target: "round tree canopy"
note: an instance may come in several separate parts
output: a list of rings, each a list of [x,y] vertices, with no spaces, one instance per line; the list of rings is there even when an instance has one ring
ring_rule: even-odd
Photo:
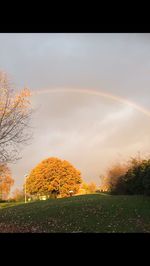
[[[69,196],[71,190],[75,194],[77,193],[80,187],[81,181],[82,183],[81,175],[80,171],[79,171],[68,162],[69,161],[59,159],[54,157],[52,157],[44,160],[35,167],[31,172],[29,176],[26,181],[26,186],[27,192],[31,194],[31,195],[40,194],[44,195],[47,194],[53,194],[58,195],[59,193],[62,197]]]

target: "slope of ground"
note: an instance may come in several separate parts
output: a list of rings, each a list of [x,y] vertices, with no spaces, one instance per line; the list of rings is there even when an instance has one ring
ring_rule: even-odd
[[[85,195],[61,199],[52,199],[45,201],[39,201],[25,204],[21,204],[16,206],[6,207],[0,209],[0,232],[49,232],[47,233],[56,232],[93,232],[97,233],[106,232],[150,232],[150,197],[138,196],[113,196],[102,194],[93,194],[91,195]]]

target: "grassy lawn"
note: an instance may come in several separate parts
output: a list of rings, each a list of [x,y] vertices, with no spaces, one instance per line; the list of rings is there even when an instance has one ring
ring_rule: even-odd
[[[102,194],[95,194],[91,195],[85,195],[61,199],[51,199],[44,201],[30,202],[32,203],[14,205],[14,203],[10,206],[6,204],[0,204],[1,208],[0,209],[0,232],[66,232],[93,232],[97,233],[106,232],[150,232],[150,197],[138,196],[113,196]]]
[[[20,202],[14,203],[16,202],[9,202],[11,203],[3,202],[5,203],[0,203],[0,209],[3,208],[15,206],[19,205],[24,203],[25,202]]]

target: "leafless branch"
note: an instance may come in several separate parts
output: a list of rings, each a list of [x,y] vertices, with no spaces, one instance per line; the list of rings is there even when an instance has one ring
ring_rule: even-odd
[[[6,74],[0,72],[0,163],[7,162],[12,162],[16,161],[19,157],[18,156],[19,150],[24,143],[25,145],[31,137],[31,133],[29,129],[30,128],[29,124],[31,115],[32,114],[32,110],[30,106],[29,96],[30,96],[29,90],[25,89],[20,91],[19,93],[15,93],[11,86],[9,82]]]

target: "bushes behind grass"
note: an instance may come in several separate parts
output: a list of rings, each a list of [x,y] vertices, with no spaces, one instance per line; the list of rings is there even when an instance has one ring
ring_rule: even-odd
[[[107,181],[107,184],[108,190],[111,194],[134,195],[149,195],[150,197],[150,159],[146,160],[142,160],[132,159],[129,164],[125,166],[127,167],[122,166],[119,164],[117,168],[117,165],[113,166],[109,171],[107,177],[105,178],[105,182],[105,186]]]

